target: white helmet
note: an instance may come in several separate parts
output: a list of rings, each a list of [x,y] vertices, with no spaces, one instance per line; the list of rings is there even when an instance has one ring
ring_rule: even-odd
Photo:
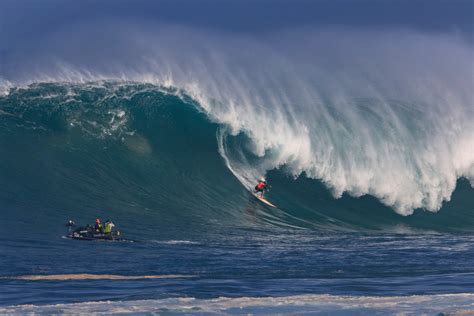
[[[260,178],[259,181],[262,182],[266,182],[265,178]]]

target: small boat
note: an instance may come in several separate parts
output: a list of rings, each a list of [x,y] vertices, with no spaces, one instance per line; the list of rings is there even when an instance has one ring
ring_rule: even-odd
[[[87,226],[78,228],[66,235],[67,238],[82,240],[98,240],[115,241],[119,241],[123,240],[121,237],[122,235],[120,231],[116,230],[112,231],[113,232],[107,233],[97,232],[92,226],[88,225]]]

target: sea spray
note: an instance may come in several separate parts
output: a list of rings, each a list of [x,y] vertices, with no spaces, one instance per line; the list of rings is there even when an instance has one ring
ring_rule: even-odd
[[[286,166],[293,177],[302,174],[322,181],[339,198],[345,191],[353,196],[372,195],[401,214],[408,215],[418,208],[436,212],[450,198],[458,178],[465,177],[472,182],[474,171],[474,112],[472,104],[472,77],[469,66],[472,56],[472,45],[456,33],[426,33],[410,30],[357,31],[340,28],[325,29],[303,28],[287,29],[269,34],[241,35],[230,36],[225,32],[194,30],[184,27],[148,24],[146,30],[132,25],[122,37],[112,36],[97,47],[87,47],[87,53],[95,58],[86,59],[72,53],[76,44],[53,56],[48,53],[56,50],[54,43],[49,43],[47,52],[39,49],[33,57],[44,62],[32,70],[27,62],[13,73],[5,70],[8,84],[20,85],[38,81],[86,82],[92,80],[112,80],[143,82],[170,88],[182,96],[191,97],[208,118],[224,126],[218,137],[220,152],[235,175],[248,188],[260,176],[272,169]],[[223,142],[241,133],[247,134],[246,154],[240,149],[232,151],[239,156],[232,156]],[[101,45],[121,46],[126,38],[129,45],[118,51],[100,50]],[[89,27],[74,30],[79,39],[85,40],[85,34],[90,35]],[[71,40],[59,31],[63,47]],[[257,157],[249,164],[245,154]]]

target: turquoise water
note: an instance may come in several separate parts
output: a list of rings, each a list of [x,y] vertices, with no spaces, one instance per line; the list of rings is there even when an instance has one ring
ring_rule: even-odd
[[[303,171],[295,178],[292,159],[263,173],[273,186],[267,197],[277,208],[269,208],[256,200],[247,189],[249,176],[274,162],[282,151],[268,150],[259,156],[251,130],[234,131],[208,112],[203,104],[178,89],[147,84],[105,81],[81,84],[63,83],[43,83],[12,89],[0,98],[0,253],[1,312],[29,312],[19,304],[34,304],[32,311],[47,312],[57,304],[84,303],[73,308],[87,312],[94,309],[92,301],[112,301],[127,309],[141,305],[143,314],[153,312],[150,304],[162,304],[172,311],[191,297],[197,312],[230,312],[238,305],[255,312],[287,312],[269,309],[274,302],[252,300],[269,297],[288,301],[283,306],[297,305],[295,312],[309,312],[317,306],[304,307],[306,300],[322,302],[318,310],[334,312],[342,308],[333,301],[344,296],[365,302],[362,297],[390,297],[398,308],[392,309],[374,299],[362,313],[372,309],[378,312],[417,311],[424,300],[439,300],[441,305],[432,304],[432,312],[466,309],[474,287],[473,250],[474,215],[474,192],[467,178],[459,177],[451,201],[445,201],[436,213],[417,208],[411,216],[402,216],[406,209],[393,207],[377,194],[334,194],[336,185]],[[125,242],[85,242],[66,239],[65,221],[72,218],[79,224],[91,223],[96,217],[112,219],[124,234]],[[181,275],[169,278],[121,280],[60,280],[33,281],[18,278],[27,275],[85,274],[97,275],[156,276]],[[353,101],[360,111],[367,109],[366,116],[376,115],[377,100],[363,99]],[[393,108],[406,110],[409,105],[394,103]],[[222,306],[210,300],[230,299]],[[400,306],[406,300],[412,302],[409,308]]]

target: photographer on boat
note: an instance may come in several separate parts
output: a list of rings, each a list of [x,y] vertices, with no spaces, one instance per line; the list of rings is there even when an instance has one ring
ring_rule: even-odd
[[[114,223],[112,221],[108,219],[105,223],[105,227],[104,232],[106,234],[110,234],[112,231],[113,227],[115,227]]]
[[[104,228],[99,218],[96,218],[95,224],[94,226],[95,232],[100,233],[104,233]]]

